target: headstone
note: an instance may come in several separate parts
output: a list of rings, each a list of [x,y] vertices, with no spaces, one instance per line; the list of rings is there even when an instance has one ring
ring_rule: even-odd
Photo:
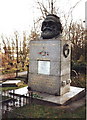
[[[70,69],[71,49],[71,45],[70,41],[63,40],[61,35],[62,31],[62,25],[61,25],[59,17],[55,16],[57,15],[50,14],[52,15],[48,15],[44,21],[43,21],[41,29],[42,30],[41,37],[41,38],[36,40],[30,41],[30,53],[29,60],[30,58],[29,65],[29,76],[28,85],[31,89],[31,90],[40,92],[45,93],[56,95],[60,96],[70,91]]]
[[[21,82],[22,84],[21,80],[8,80],[2,83],[2,87],[13,87],[18,86]]]

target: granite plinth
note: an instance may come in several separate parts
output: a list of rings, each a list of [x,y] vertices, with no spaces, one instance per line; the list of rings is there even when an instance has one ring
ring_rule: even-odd
[[[46,39],[44,40],[40,39],[40,40],[38,39],[34,41],[30,41],[29,48],[30,46],[29,61],[29,70],[28,85],[31,89],[32,91],[36,91],[53,95],[60,95],[60,96],[66,93],[70,90],[70,85],[71,81],[70,78],[70,74],[71,66],[70,68],[71,58],[71,45],[70,41],[63,40],[63,39],[59,37],[60,38]],[[68,47],[64,49],[64,46],[67,45]],[[66,54],[68,56],[63,56]]]

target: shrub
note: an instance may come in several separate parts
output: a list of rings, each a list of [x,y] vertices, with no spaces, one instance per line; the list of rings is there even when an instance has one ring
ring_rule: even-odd
[[[71,69],[75,70],[76,72],[85,73],[86,75],[86,63],[77,63],[76,61],[76,63],[72,61],[71,64]]]

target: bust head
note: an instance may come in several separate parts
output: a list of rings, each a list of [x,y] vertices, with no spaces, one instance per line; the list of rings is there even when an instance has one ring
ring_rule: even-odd
[[[47,15],[47,16],[43,22],[42,23],[41,32],[42,30],[41,37],[44,39],[50,39],[54,37],[56,37],[61,34],[59,33],[62,33],[62,26],[60,22],[60,18],[57,16],[53,14],[51,14]]]

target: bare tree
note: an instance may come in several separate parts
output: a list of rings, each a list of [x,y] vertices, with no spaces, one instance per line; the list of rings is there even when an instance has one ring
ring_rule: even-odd
[[[63,10],[62,14],[63,24],[62,23],[63,28],[63,32],[62,34],[64,39],[67,39],[71,41],[73,46],[72,45],[73,53],[73,58],[74,60],[78,60],[80,57],[80,53],[83,54],[83,52],[81,52],[82,48],[82,47],[84,43],[83,41],[85,41],[84,37],[85,35],[84,31],[85,31],[83,26],[82,23],[77,22],[79,23],[77,23],[73,22],[73,14],[72,16],[73,11],[82,0],[78,0],[75,4],[70,7],[66,15],[66,12],[65,14]],[[39,27],[40,26],[39,24],[46,16],[47,15],[51,13],[53,13],[57,15],[60,8],[56,8],[55,3],[56,5],[56,0],[55,1],[53,0],[47,0],[48,4],[48,5],[45,4],[39,1],[37,1],[38,7],[38,8],[41,12],[41,15],[35,23],[34,21],[35,26],[37,23]],[[33,31],[32,34],[32,39],[34,39],[34,35],[36,34],[36,31]],[[61,14],[60,12],[59,14]]]
[[[16,61],[16,78],[18,75],[18,66],[19,60],[18,56],[19,58],[18,49],[18,32],[16,31],[15,33],[14,31],[16,43],[16,56],[17,54]]]
[[[85,60],[85,44],[86,46],[85,42],[86,44],[85,35],[85,29],[81,23],[77,24],[79,23],[72,23],[71,27],[70,34],[72,45],[72,59],[76,61],[79,60],[81,55],[84,57]]]
[[[1,36],[2,40],[2,45],[3,43],[2,47],[3,46],[4,53],[7,54],[7,45],[3,36]]]
[[[41,1],[37,0],[37,9],[41,12],[41,16],[38,18],[36,19],[38,20],[34,20],[34,27],[35,25],[38,30],[38,27],[36,26],[41,26],[41,21],[49,14],[57,14],[55,15],[59,14],[61,16],[62,13],[63,26],[62,24],[63,28],[63,35],[67,38],[65,39],[70,39],[70,32],[71,26],[73,22],[73,17],[72,13],[75,8],[81,1],[82,0],[77,1],[74,5],[70,7],[67,13],[67,14],[63,11],[58,9],[61,9],[56,6],[57,2],[56,0],[48,0],[44,2],[39,2]],[[59,12],[60,11],[62,12]]]

